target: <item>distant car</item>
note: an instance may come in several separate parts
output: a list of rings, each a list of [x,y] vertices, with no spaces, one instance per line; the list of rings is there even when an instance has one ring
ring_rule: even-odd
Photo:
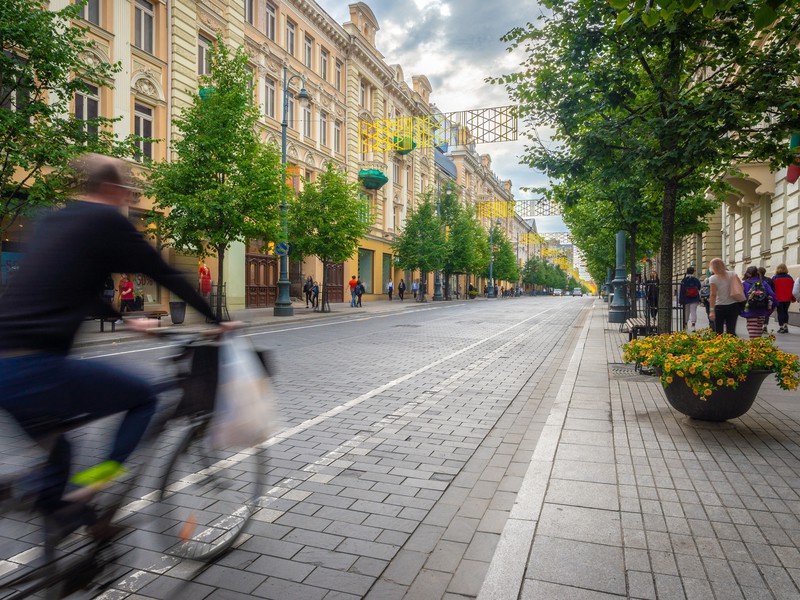
[[[572,294],[573,293],[569,290],[565,290],[563,294],[565,296],[571,296]]]
[[[579,296],[579,297],[583,295],[583,292],[581,288],[574,288],[573,292],[572,293],[573,296]]]
[[[562,294],[563,290],[559,289],[554,289],[552,293],[552,295],[557,296],[562,296]]]

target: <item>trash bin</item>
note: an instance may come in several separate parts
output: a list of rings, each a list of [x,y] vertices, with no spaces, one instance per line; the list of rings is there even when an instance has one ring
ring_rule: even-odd
[[[169,302],[170,314],[171,320],[173,324],[181,324],[184,322],[186,310],[186,302],[182,301],[173,301]]]

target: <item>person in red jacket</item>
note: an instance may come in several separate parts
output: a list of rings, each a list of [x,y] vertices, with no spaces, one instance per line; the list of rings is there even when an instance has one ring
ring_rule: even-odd
[[[779,325],[778,333],[788,333],[788,310],[790,305],[794,300],[792,293],[794,282],[793,278],[788,274],[788,270],[786,264],[782,263],[776,267],[776,273],[772,280],[772,286],[778,301],[777,310],[777,314]]]

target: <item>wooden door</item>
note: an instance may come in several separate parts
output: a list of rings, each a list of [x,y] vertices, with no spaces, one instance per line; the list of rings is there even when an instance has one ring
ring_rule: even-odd
[[[336,264],[332,263],[327,263],[328,302],[344,302],[344,278],[343,274],[344,270],[344,264],[340,263]],[[349,300],[349,293],[348,295],[348,302]]]
[[[260,253],[247,253],[246,258],[246,308],[265,308],[274,305],[277,299],[278,262],[275,257]]]

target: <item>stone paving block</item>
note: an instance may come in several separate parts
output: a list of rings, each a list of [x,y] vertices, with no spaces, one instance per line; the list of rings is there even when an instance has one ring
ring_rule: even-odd
[[[592,464],[581,460],[571,460],[561,459],[557,457],[553,464],[553,471],[551,475],[551,479],[564,479],[602,483],[617,484],[617,469],[613,464],[601,463]]]
[[[322,600],[329,590],[302,584],[274,577],[269,577],[263,584],[253,591],[253,595],[262,598],[267,598],[271,600],[286,600],[290,598],[301,598],[304,600]]]
[[[269,556],[261,556],[252,563],[246,570],[271,577],[277,577],[297,582],[301,582],[316,568],[313,566]]]
[[[374,582],[373,578],[354,573],[350,573],[321,567],[317,567],[303,582],[304,584],[347,593],[359,596],[364,596]]]
[[[405,549],[414,550],[422,552],[432,552],[438,542],[442,537],[446,529],[445,527],[435,526],[422,523],[411,536],[405,546]]]
[[[499,534],[488,533],[484,532],[476,532],[464,555],[465,559],[485,562],[490,563],[500,538]]]
[[[226,590],[244,593],[250,593],[259,586],[266,580],[265,576],[246,571],[238,570],[214,564],[212,565],[195,577],[193,581]]]
[[[406,587],[410,586],[428,559],[428,554],[419,552],[404,550],[400,550],[393,559],[381,576],[381,580],[388,581]]]
[[[521,592],[520,600],[611,600],[618,599],[622,596],[608,594],[595,591],[541,581],[526,579]]]
[[[622,549],[618,547],[554,538],[538,534],[534,539],[525,579],[534,579],[597,591],[620,595],[626,594],[625,574]]]
[[[537,531],[537,535],[563,538],[605,544],[613,546],[622,546],[619,512],[556,504],[545,503],[542,508]]]
[[[398,531],[388,530],[383,530],[375,541],[384,544],[401,547],[405,545],[410,536],[410,534]]]
[[[376,578],[382,573],[388,564],[387,561],[362,556],[357,558],[356,562],[351,567],[348,571],[355,573]]]
[[[337,547],[337,551],[364,556],[385,560],[391,560],[399,549],[399,546],[385,544],[354,538],[347,538]]]
[[[417,521],[381,515],[369,515],[362,525],[366,526],[403,532],[410,534],[415,530],[418,525]],[[373,538],[363,538],[366,539],[375,539]],[[332,532],[337,534],[337,531]]]
[[[410,600],[415,599],[435,599],[442,598],[452,577],[451,573],[423,569],[419,574],[409,589],[406,597]]]
[[[480,521],[477,519],[471,519],[458,516],[454,517],[442,536],[442,538],[451,541],[468,543],[472,538],[477,528]]]
[[[391,582],[382,580],[377,582],[376,582],[364,598],[364,600],[401,600],[406,597],[408,591],[408,587]]]
[[[334,549],[345,539],[344,536],[340,536],[300,529],[293,530],[284,537],[282,541],[300,545],[307,545],[315,547],[330,549]]]
[[[371,541],[375,540],[381,532],[381,528],[349,523],[332,522],[325,528],[324,532],[329,534],[341,536],[341,537],[356,538]]]
[[[461,595],[469,597],[477,597],[489,566],[489,562],[484,562],[469,560],[462,560],[452,578],[447,588],[447,592]]]
[[[464,543],[445,540],[441,540],[436,546],[425,564],[424,568],[443,572],[454,573],[468,548],[468,544]]]
[[[356,561],[358,557],[354,555],[342,553],[320,548],[305,547],[293,557],[293,561],[304,563],[315,566],[320,566],[332,569],[343,570],[348,570]]]
[[[206,598],[214,591],[213,587],[189,581],[165,576],[161,576],[140,590],[137,594],[144,598],[150,597],[155,598],[176,598],[181,597],[202,600]]]
[[[653,576],[652,572],[632,571],[627,571],[628,583],[628,596],[634,598],[645,600],[656,600],[657,598]]]
[[[545,501],[555,504],[561,504],[609,510],[620,510],[620,504],[617,487],[609,484],[580,481],[571,481],[560,479],[552,479],[549,484]]]

